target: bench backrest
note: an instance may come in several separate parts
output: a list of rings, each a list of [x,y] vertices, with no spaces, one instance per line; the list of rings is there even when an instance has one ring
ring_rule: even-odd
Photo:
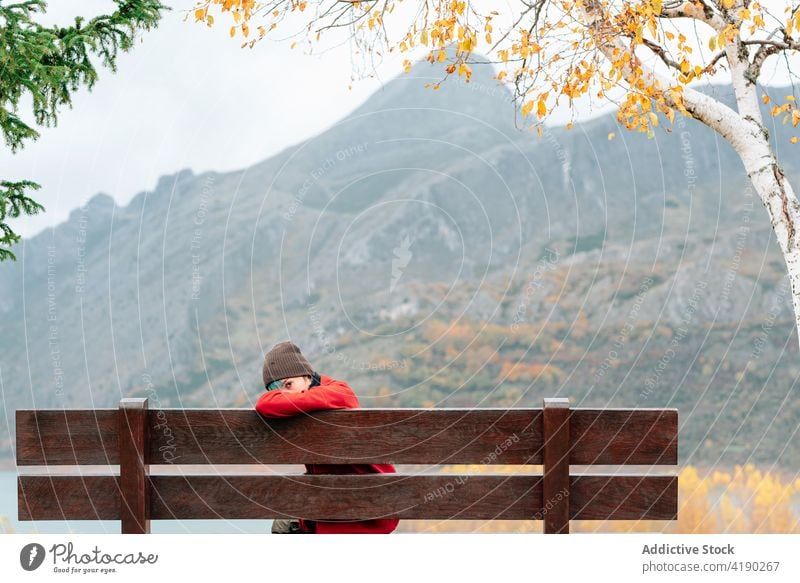
[[[677,476],[608,473],[570,475],[570,465],[677,465],[677,416],[676,409],[570,409],[568,399],[545,399],[542,409],[369,409],[324,411],[283,419],[265,419],[250,409],[148,409],[147,399],[122,399],[119,409],[75,410],[17,410],[16,418],[19,520],[105,519],[122,521],[122,532],[149,532],[150,519],[255,519],[299,517],[321,520],[387,518],[412,519],[541,519],[546,533],[568,533],[570,519],[593,520],[639,519],[674,520],[677,516]],[[543,465],[543,474],[436,474],[280,475],[263,471],[262,465],[297,464],[424,464]],[[226,471],[226,464],[248,465],[253,471]]]

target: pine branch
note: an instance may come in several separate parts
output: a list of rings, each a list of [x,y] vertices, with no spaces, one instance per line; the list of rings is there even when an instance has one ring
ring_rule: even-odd
[[[22,238],[6,223],[6,218],[17,218],[23,215],[34,215],[45,210],[42,205],[26,195],[26,189],[38,190],[41,186],[27,179],[20,182],[0,181],[0,262],[8,259],[15,260],[16,256],[9,248]]]
[[[34,21],[33,16],[46,10],[46,3],[42,0],[28,0],[11,5],[0,5],[0,112],[0,128],[8,145],[15,151],[24,146],[24,140],[38,138],[38,132],[23,122],[15,114],[21,98],[28,93],[32,98],[35,124],[42,126],[56,126],[58,107],[72,104],[72,94],[82,86],[91,89],[99,76],[91,57],[99,57],[102,64],[115,72],[118,53],[127,51],[132,47],[138,32],[150,30],[157,25],[162,11],[170,9],[157,0],[116,0],[117,9],[114,13],[93,18],[84,25],[84,18],[76,17],[73,25],[66,27],[45,27]]]

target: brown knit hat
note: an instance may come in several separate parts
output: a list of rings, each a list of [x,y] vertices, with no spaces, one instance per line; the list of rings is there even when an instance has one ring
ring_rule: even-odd
[[[266,353],[262,373],[264,385],[266,387],[275,380],[298,376],[312,376],[314,372],[310,364],[301,352],[298,346],[291,341],[287,341],[276,344],[270,351]]]

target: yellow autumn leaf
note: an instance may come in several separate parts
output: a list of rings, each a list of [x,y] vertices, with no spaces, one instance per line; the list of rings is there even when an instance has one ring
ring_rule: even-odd
[[[791,138],[790,141],[792,144],[796,144],[798,142],[798,138],[799,137],[795,136]]]
[[[609,139],[607,140],[611,140],[614,139],[615,135],[615,133],[614,132],[610,132],[607,137]]]
[[[537,109],[537,114],[540,119],[544,117],[546,115],[547,111],[545,102],[543,100],[539,100],[538,102]]]
[[[725,9],[731,9],[732,8],[734,4],[734,0],[722,0],[722,3]]]
[[[522,112],[523,117],[527,117],[527,116],[530,112],[532,109],[534,104],[533,101],[527,101],[529,102],[525,103],[523,107],[521,112]]]

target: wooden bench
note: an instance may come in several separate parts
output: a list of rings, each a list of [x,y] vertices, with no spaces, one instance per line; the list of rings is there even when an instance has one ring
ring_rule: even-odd
[[[148,409],[147,399],[122,399],[119,409],[73,410],[17,410],[18,520],[121,520],[121,533],[149,533],[151,520],[188,519],[262,519],[300,517],[318,520],[388,518],[410,519],[543,520],[545,533],[568,533],[570,520],[677,519],[678,476],[631,474],[570,474],[570,465],[676,465],[678,417],[676,409],[570,409],[568,399],[544,399],[542,409],[370,409],[325,411],[283,419],[265,419],[250,409]],[[289,475],[270,473],[258,464],[351,463],[525,465],[543,465],[542,474],[492,474],[406,473],[354,475]],[[247,464],[253,471],[233,471],[225,464]]]

